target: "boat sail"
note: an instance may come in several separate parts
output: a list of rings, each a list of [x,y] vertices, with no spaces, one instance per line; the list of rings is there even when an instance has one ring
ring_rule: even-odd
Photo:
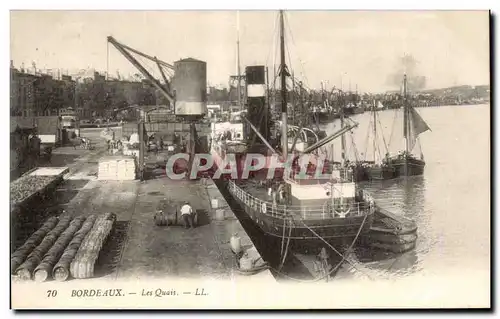
[[[232,199],[241,207],[240,211],[247,217],[270,239],[279,239],[292,247],[297,244],[301,247],[308,243],[340,247],[347,239],[352,241],[351,247],[360,234],[368,232],[372,223],[375,209],[374,202],[370,195],[359,189],[354,181],[346,176],[345,171],[335,167],[328,162],[324,165],[323,159],[312,153],[316,150],[353,129],[357,125],[347,125],[332,135],[308,143],[299,151],[296,146],[296,141],[290,146],[289,130],[287,112],[287,78],[290,74],[285,59],[284,13],[280,10],[280,43],[281,59],[279,71],[281,86],[281,135],[269,133],[269,108],[266,102],[266,79],[264,66],[246,66],[247,113],[241,117],[243,124],[247,129],[242,129],[243,136],[239,138],[230,133],[218,135],[212,145],[212,152],[217,167],[227,168],[228,159],[236,159],[238,177],[233,174],[225,174],[226,179],[219,181],[228,191]],[[245,166],[251,153],[258,152],[265,156],[265,163],[261,169],[245,174]],[[277,158],[285,163],[290,155],[293,160],[290,168],[276,168],[271,163]],[[316,177],[318,171],[326,175],[327,179]],[[270,177],[270,170],[275,170],[274,177]],[[281,145],[279,150],[272,145]]]
[[[407,92],[407,77],[405,73],[403,84],[404,101],[403,108],[404,115],[403,120],[403,134],[405,142],[405,150],[399,153],[398,155],[387,158],[388,165],[395,169],[395,177],[406,176],[412,176],[421,175],[424,173],[425,163],[422,150],[420,148],[420,158],[417,158],[412,152],[418,142],[419,135],[431,129],[410,103],[408,103]]]
[[[382,130],[382,125],[377,128],[377,123],[381,124],[378,115],[378,111],[384,107],[380,101],[374,101],[371,112],[373,117],[371,123],[372,131],[367,133],[373,133],[372,140],[373,161],[365,161],[365,177],[369,180],[385,180],[395,178],[395,168],[389,164],[387,159],[389,152]],[[379,142],[379,134],[382,136],[384,149],[384,156],[381,152]]]

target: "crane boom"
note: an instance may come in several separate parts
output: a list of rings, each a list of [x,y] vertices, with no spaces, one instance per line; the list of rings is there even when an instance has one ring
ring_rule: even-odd
[[[337,138],[337,137],[342,136],[349,131],[358,126],[358,123],[354,123],[353,125],[349,125],[342,128],[335,133],[325,138],[310,146],[303,151],[304,154],[309,153],[332,141]]]
[[[152,61],[154,61],[161,65],[173,70],[174,70],[174,66],[170,64],[160,60],[155,57],[150,56],[138,50],[132,48],[124,44],[122,44],[120,43],[121,46],[126,49],[134,53],[139,55]]]
[[[161,74],[165,82],[166,87],[169,91],[170,87],[170,84],[162,68],[161,67],[160,60],[156,59],[156,57],[155,58],[156,60],[155,61],[157,64]]]
[[[115,40],[112,36],[108,36],[107,40],[131,63],[163,94],[172,105],[175,105],[175,97],[171,93],[166,90],[164,86],[147,71],[126,49],[138,54],[138,51],[130,48],[122,44]],[[160,60],[155,60],[153,57],[152,60],[161,64]],[[141,55],[145,56],[144,54],[140,54]]]

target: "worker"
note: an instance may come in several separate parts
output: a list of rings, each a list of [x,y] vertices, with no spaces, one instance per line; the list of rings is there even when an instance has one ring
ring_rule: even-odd
[[[159,141],[159,148],[162,152],[163,150],[163,145],[164,143],[163,138],[164,137],[160,136]]]
[[[29,140],[30,146],[30,157],[31,159],[30,164],[30,168],[37,167],[38,165],[40,153],[40,149],[41,141],[40,139],[35,132],[31,137]]]
[[[184,224],[184,228],[187,229],[190,227],[190,228],[194,228],[193,214],[193,210],[192,208],[186,200],[181,208],[181,214]]]
[[[46,157],[49,164],[50,163],[51,165],[52,150],[52,149],[53,148],[49,147],[44,150],[45,152]]]

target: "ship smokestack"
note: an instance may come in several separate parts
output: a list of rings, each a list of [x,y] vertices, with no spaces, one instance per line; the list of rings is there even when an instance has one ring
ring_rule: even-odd
[[[267,139],[269,138],[269,132],[268,117],[266,105],[266,81],[265,66],[247,66],[245,70],[246,79],[247,113],[247,118],[258,130],[261,135]],[[248,131],[248,135],[251,141],[260,141],[253,130],[249,129]]]

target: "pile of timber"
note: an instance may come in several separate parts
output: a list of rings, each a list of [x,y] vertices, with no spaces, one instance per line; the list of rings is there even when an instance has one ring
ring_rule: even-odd
[[[51,217],[34,233],[30,236],[28,240],[18,249],[12,254],[11,259],[11,268],[14,272],[19,266],[37,246],[41,243],[44,238],[48,233],[50,231],[55,227],[58,221],[57,217]]]
[[[61,181],[64,174],[70,170],[66,167],[59,167],[55,168],[51,167],[39,167],[28,172],[10,183],[10,190],[11,198],[10,202],[11,206],[11,210],[17,206],[26,204],[37,195],[43,195],[48,191],[54,188]]]
[[[18,249],[11,255],[11,272],[21,280],[45,281],[53,278],[59,281],[67,280],[71,274],[75,278],[89,278],[93,276],[95,263],[103,246],[111,231],[116,219],[116,215],[107,213],[99,216],[91,215],[87,217],[76,217],[66,216],[61,218],[51,217]],[[75,267],[76,271],[71,271],[72,267]],[[82,273],[81,268],[87,270]]]
[[[24,175],[10,183],[10,198],[11,210],[17,206],[25,204],[37,195],[41,195],[45,191],[58,182],[59,176],[42,176]]]
[[[67,280],[70,276],[70,265],[72,261],[76,255],[83,241],[92,228],[96,220],[97,216],[91,214],[85,221],[82,226],[75,234],[73,238],[69,244],[64,251],[61,257],[56,265],[54,266],[52,275],[55,280],[59,281],[63,281]]]
[[[112,156],[103,158],[99,161],[98,168],[98,180],[132,180],[136,179],[137,165],[135,158],[131,156]]]
[[[41,262],[35,269],[33,274],[35,281],[42,282],[48,279],[52,272],[53,268],[63,253],[65,248],[69,243],[72,239],[73,236],[79,229],[82,225],[85,218],[83,217],[78,217],[71,221],[69,226],[60,236],[54,244],[46,254]]]
[[[15,272],[18,277],[24,280],[28,280],[32,278],[32,275],[36,267],[42,260],[45,255],[54,244],[58,238],[63,232],[69,226],[71,218],[67,216],[60,219],[56,226],[45,236],[43,240],[31,253],[21,265],[17,268]]]
[[[72,277],[81,279],[94,277],[94,267],[102,247],[110,233],[113,226],[116,220],[116,215],[111,213],[107,213],[98,217],[90,233],[85,238],[78,251],[75,257],[71,263],[70,270]]]

